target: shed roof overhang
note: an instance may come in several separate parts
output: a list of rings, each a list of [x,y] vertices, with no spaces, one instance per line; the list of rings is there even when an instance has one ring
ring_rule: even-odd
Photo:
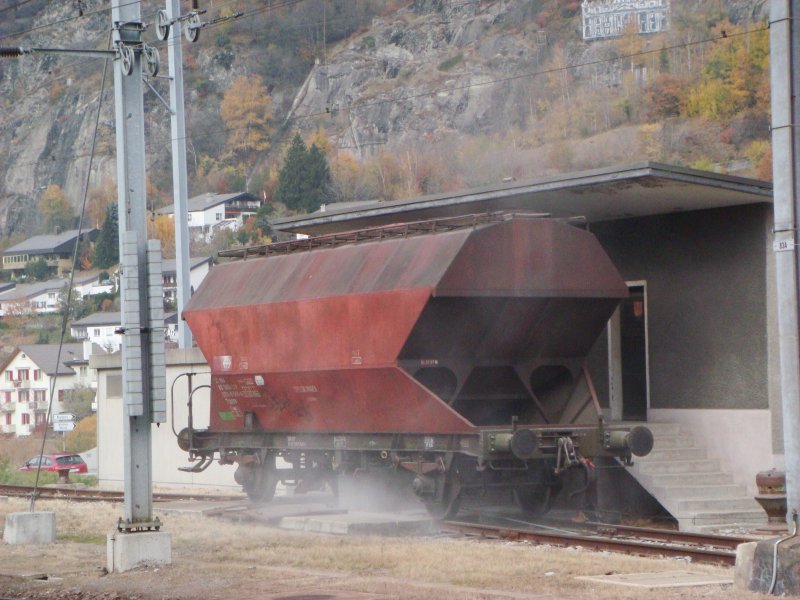
[[[769,182],[708,172],[651,162],[644,162],[630,165],[592,170],[499,185],[396,201],[366,203],[337,210],[335,204],[328,206],[326,211],[275,220],[273,226],[280,231],[319,235],[399,223],[493,211],[511,211],[548,213],[555,217],[584,217],[590,222],[597,222],[751,204],[772,202],[772,186]]]

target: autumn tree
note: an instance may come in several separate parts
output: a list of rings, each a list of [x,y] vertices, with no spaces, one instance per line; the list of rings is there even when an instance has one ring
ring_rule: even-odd
[[[86,211],[92,228],[100,228],[106,217],[108,206],[116,200],[117,192],[115,182],[105,177],[99,186],[93,187],[89,190]]]
[[[167,215],[157,215],[155,219],[151,219],[149,228],[153,237],[161,241],[161,251],[164,258],[175,258],[175,227],[174,220]]]
[[[266,150],[270,146],[269,139],[271,134],[272,100],[260,77],[256,76],[248,77],[242,76],[235,79],[225,94],[220,105],[220,114],[228,131],[228,137],[227,146],[231,153],[240,157],[247,157],[253,153]]]
[[[63,190],[60,186],[51,183],[45,190],[40,199],[38,205],[39,213],[43,219],[45,230],[52,233],[58,227],[61,231],[69,229],[73,225],[74,217],[72,207]]]

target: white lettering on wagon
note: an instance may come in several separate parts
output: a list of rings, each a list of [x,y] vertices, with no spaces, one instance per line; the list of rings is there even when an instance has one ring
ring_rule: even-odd
[[[293,386],[294,391],[297,393],[318,393],[318,388],[314,385],[304,385],[302,386]]]

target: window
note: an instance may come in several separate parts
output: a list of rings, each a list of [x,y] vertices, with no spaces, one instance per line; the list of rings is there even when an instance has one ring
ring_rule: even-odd
[[[46,391],[44,390],[35,390],[34,393],[34,397],[35,401],[39,402],[43,402],[46,401]]]
[[[4,402],[7,403],[11,403],[12,392],[10,391],[5,391],[4,394]]]
[[[87,367],[85,366],[81,366],[80,369],[80,377],[84,378],[87,377]]]
[[[58,400],[59,402],[63,402],[64,398],[64,390],[62,389],[58,391]]]
[[[217,221],[223,220],[222,219],[222,213],[216,213],[216,215],[215,216]]]
[[[26,381],[29,380],[29,369],[25,368],[26,369],[19,369],[18,372],[18,379],[22,381]]]
[[[30,415],[27,413],[23,413],[21,416],[21,421],[22,425],[29,425],[30,423]]]
[[[5,424],[7,425],[11,425],[12,423],[12,415],[11,413],[7,413],[5,416]]]
[[[36,381],[40,380],[41,376],[41,370],[39,369],[34,369],[33,375],[33,379]]]
[[[6,370],[5,373],[5,380],[8,381],[13,381],[14,379],[12,370]]]
[[[192,221],[192,214],[190,211],[187,216],[187,221]]]
[[[35,416],[35,421],[36,425],[41,425],[45,423],[46,421],[46,416],[47,416],[46,412],[42,412],[40,413],[36,413]]]
[[[29,391],[27,390],[19,390],[18,393],[18,401],[21,402],[28,402],[29,398]]]
[[[55,300],[56,298],[56,293],[54,292],[49,292],[48,295],[48,300]]]
[[[95,328],[94,331],[94,337],[98,337],[101,335],[101,331],[99,328]]]

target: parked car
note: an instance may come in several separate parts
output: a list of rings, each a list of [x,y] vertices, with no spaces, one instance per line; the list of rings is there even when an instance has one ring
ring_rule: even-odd
[[[51,453],[34,457],[28,460],[23,466],[18,469],[21,471],[35,471],[39,465],[41,460],[41,470],[57,472],[66,469],[73,473],[87,473],[88,469],[87,465],[80,455],[75,453]]]

